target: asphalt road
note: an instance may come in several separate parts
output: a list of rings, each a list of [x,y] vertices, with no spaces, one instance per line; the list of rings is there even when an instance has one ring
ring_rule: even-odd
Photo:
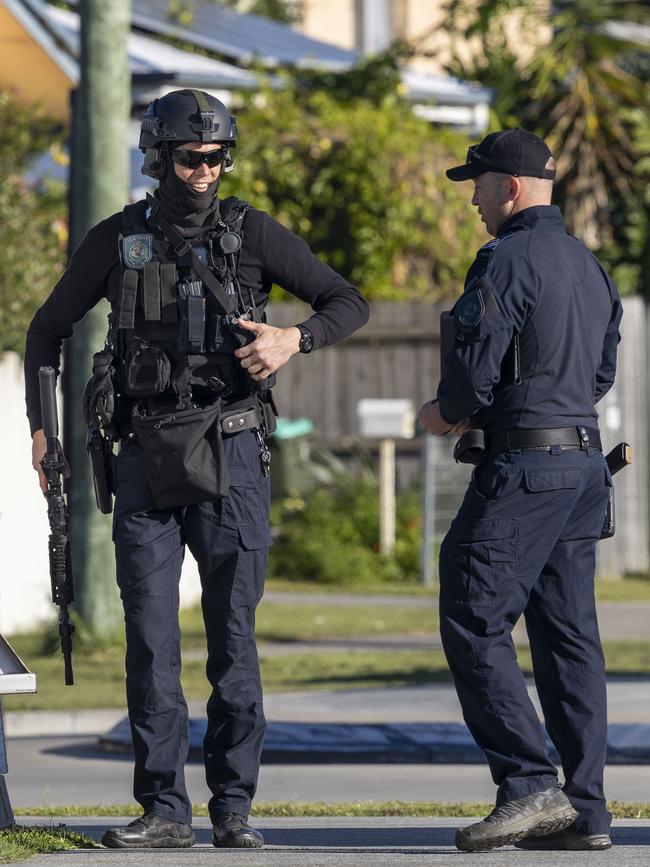
[[[530,853],[507,847],[478,855],[463,854],[454,848],[453,840],[456,827],[471,820],[385,818],[329,818],[325,819],[264,819],[254,823],[265,834],[266,846],[261,850],[216,850],[211,846],[209,820],[197,820],[194,826],[198,843],[190,850],[79,850],[56,853],[56,867],[98,867],[104,865],[135,867],[139,865],[228,865],[232,867],[417,867],[462,867],[466,865],[494,865],[500,867],[558,867],[584,867],[586,863],[606,867],[646,867],[650,862],[650,822],[616,821],[613,831],[614,849],[592,855],[581,853]],[[66,820],[69,828],[81,831],[96,839],[117,820],[88,818],[77,820]],[[48,855],[29,860],[27,865],[53,865],[53,855]]]
[[[403,764],[380,765],[376,764],[280,765],[262,765],[257,801],[325,801],[329,802],[406,800],[455,802],[460,801],[493,801],[494,787],[485,765]],[[9,772],[6,779],[12,806],[17,807],[76,804],[97,805],[132,803],[132,766],[130,757],[100,752],[95,747],[95,737],[61,737],[11,738],[7,743]],[[648,801],[650,797],[650,766],[619,766],[606,767],[606,790],[609,798],[624,801]],[[194,803],[206,802],[209,796],[201,763],[189,763],[185,771],[190,796]]]

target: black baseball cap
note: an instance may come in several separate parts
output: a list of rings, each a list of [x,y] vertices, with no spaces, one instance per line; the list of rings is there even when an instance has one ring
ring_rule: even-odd
[[[474,178],[489,171],[518,176],[536,177],[552,180],[556,174],[555,168],[547,168],[548,161],[552,159],[551,151],[543,140],[529,131],[518,128],[489,134],[478,144],[469,147],[465,164],[446,170],[446,176],[453,181],[462,181]]]

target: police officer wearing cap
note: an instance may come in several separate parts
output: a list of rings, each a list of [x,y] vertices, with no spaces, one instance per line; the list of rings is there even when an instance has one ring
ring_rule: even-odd
[[[262,596],[268,549],[269,455],[264,436],[273,428],[274,408],[270,388],[274,375],[296,352],[308,353],[341,340],[367,322],[368,306],[357,290],[314,256],[305,242],[264,213],[237,199],[216,196],[222,175],[231,169],[238,128],[223,103],[201,91],[179,90],[153,101],[142,120],[140,147],[145,153],[143,172],[160,181],[156,193],[97,224],[84,238],[54,290],[35,316],[28,331],[25,362],[27,411],[33,438],[33,463],[45,491],[40,462],[45,452],[37,373],[42,364],[58,369],[62,342],[85,313],[104,297],[112,303],[106,347],[95,356],[94,375],[84,398],[89,431],[98,418],[120,448],[116,459],[114,525],[117,575],[126,621],[126,689],[135,760],[134,794],[144,814],[127,826],[108,830],[101,841],[108,847],[187,847],[194,843],[184,769],[188,751],[188,714],[180,683],[179,580],[186,544],[199,564],[207,645],[207,674],[212,690],[208,703],[204,755],[215,847],[260,847],[263,837],[246,822],[257,782],[265,722],[254,632],[256,606]],[[294,327],[278,328],[266,324],[264,312],[272,285],[276,283],[313,307],[314,315]]]
[[[611,846],[603,780],[607,736],[605,674],[594,599],[595,546],[603,528],[611,479],[602,453],[595,405],[614,384],[621,305],[616,287],[588,248],[566,231],[559,209],[550,203],[556,164],[546,144],[528,131],[517,129],[490,134],[477,146],[470,147],[465,164],[446,171],[451,181],[474,181],[473,202],[493,239],[479,250],[453,311],[455,338],[445,361],[435,400],[421,408],[419,419],[423,427],[437,436],[477,429],[484,431],[485,450],[440,551],[440,625],[442,641],[468,728],[486,757],[498,789],[495,808],[487,819],[457,831],[456,845],[464,851],[480,851],[511,843],[527,849],[602,849]],[[523,612],[529,637],[535,680],[547,730],[561,759],[565,782],[562,788],[515,653],[511,632]]]

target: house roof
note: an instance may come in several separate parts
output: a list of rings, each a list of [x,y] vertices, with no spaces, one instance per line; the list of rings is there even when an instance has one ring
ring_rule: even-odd
[[[271,68],[281,65],[315,66],[343,70],[357,62],[360,55],[310,38],[284,25],[252,15],[243,15],[207,0],[194,0],[192,21],[183,26],[169,20],[167,13],[169,0],[132,0],[132,30],[127,44],[132,77],[134,103],[143,104],[171,89],[182,87],[199,87],[225,97],[232,90],[254,89],[260,85],[260,73],[244,67],[254,61]],[[484,129],[491,92],[485,88],[442,75],[435,75],[405,67],[401,72],[407,98],[418,106],[420,115],[430,120],[480,131]],[[50,5],[42,0],[0,0],[36,41],[74,86],[78,81],[79,13]],[[217,55],[220,59],[179,49],[160,39],[164,36],[172,36]],[[281,86],[279,79],[271,78],[272,85]]]
[[[239,13],[210,0],[194,0],[190,6],[192,18],[187,24],[176,21],[169,13],[169,0],[132,0],[132,23],[134,27],[150,33],[177,38],[239,63],[248,64],[257,61],[267,66],[286,65],[299,65],[344,68],[354,63],[359,57],[358,52],[346,50],[334,45],[313,39],[283,24],[256,15]],[[67,0],[75,6],[78,0]]]

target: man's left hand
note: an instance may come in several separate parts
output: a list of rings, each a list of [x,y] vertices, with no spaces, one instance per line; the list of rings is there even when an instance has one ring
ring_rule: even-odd
[[[282,366],[295,354],[299,352],[301,333],[297,327],[281,328],[262,323],[258,323],[247,320],[239,319],[236,324],[243,329],[255,335],[255,339],[250,343],[236,350],[235,355],[240,361],[241,365],[255,381],[263,381]]]
[[[446,421],[441,414],[437,400],[428,402],[422,406],[418,414],[418,425],[429,433],[439,436],[444,436],[451,433],[463,434],[469,427],[469,421],[465,419],[453,424]]]

